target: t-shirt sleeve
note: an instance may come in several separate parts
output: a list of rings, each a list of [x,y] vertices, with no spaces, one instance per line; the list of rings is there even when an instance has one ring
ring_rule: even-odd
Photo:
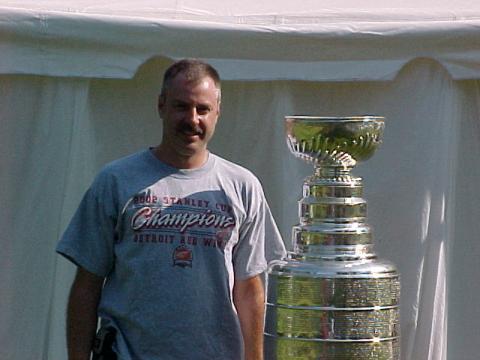
[[[101,173],[95,180],[84,196],[77,210],[57,246],[56,251],[77,265],[99,276],[106,276],[110,271],[114,262],[114,246],[116,219],[113,195],[113,185],[108,175]]]
[[[269,262],[276,259],[280,259],[286,257],[286,252],[284,244],[261,188],[260,188],[253,197],[250,210],[246,219],[239,229],[239,240],[234,249],[233,256],[233,261],[235,278],[241,280],[249,278],[262,273],[266,270]]]

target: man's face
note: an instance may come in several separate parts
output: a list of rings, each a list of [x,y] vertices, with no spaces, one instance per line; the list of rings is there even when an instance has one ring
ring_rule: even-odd
[[[206,152],[207,144],[213,135],[219,114],[219,106],[218,91],[213,80],[209,76],[196,81],[188,81],[182,74],[178,74],[175,78],[172,79],[164,97],[160,97],[158,105],[160,115],[163,120],[163,139],[162,143],[168,150],[171,155],[190,158],[200,155],[203,156]]]

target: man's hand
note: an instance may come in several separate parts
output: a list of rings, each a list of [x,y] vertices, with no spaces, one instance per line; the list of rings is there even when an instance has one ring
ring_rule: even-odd
[[[105,279],[89,272],[79,267],[70,292],[67,311],[67,336],[68,360],[89,360],[92,348],[97,325],[97,308],[99,301],[104,280]]]
[[[245,360],[259,360],[263,359],[263,335],[264,319],[265,295],[262,278],[258,275],[245,280],[236,280],[233,291],[234,303],[238,313],[244,342],[245,354]]]

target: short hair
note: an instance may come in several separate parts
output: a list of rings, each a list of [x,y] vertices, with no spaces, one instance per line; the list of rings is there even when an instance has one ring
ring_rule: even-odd
[[[217,71],[214,67],[207,63],[198,59],[183,59],[172,64],[166,71],[163,78],[163,82],[160,95],[161,97],[165,97],[167,91],[172,81],[178,74],[182,74],[189,81],[198,81],[205,77],[209,77],[213,80],[215,85],[218,90],[218,100],[220,103],[221,93],[221,82],[220,77]]]

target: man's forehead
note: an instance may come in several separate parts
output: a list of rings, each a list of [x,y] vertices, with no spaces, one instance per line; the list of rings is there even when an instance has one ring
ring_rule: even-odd
[[[207,88],[211,87],[216,89],[215,81],[207,75],[199,77],[188,77],[181,73],[175,76],[171,81],[170,86],[192,88],[199,86]]]
[[[215,84],[214,80],[210,76],[205,76],[200,78],[190,79],[181,74],[180,74],[173,78],[169,86],[166,90],[166,95],[172,97],[172,100],[179,98],[187,97],[192,94],[201,94],[207,96],[211,95],[217,97],[219,94],[219,90]]]

